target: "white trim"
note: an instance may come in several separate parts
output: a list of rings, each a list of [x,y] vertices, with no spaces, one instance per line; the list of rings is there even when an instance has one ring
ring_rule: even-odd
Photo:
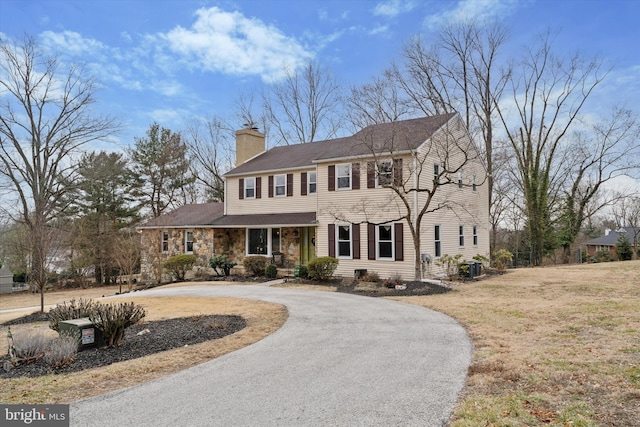
[[[278,175],[274,175],[273,180],[274,183],[273,188],[273,196],[276,197],[286,197],[287,195],[287,174],[276,174]],[[278,186],[283,188],[283,193],[281,194],[277,194],[277,190]],[[279,177],[283,179],[283,185],[278,185],[277,181]]]
[[[395,261],[395,223],[387,223],[385,224],[379,224],[375,226],[375,242],[376,256],[376,260],[385,261]],[[380,227],[390,227],[391,237],[390,241],[385,240],[385,242],[390,242],[391,246],[391,257],[380,257],[380,238],[379,231]]]
[[[311,171],[307,172],[307,195],[313,194],[317,194],[317,187],[318,189],[317,180],[317,172],[315,171]],[[315,185],[315,191],[311,192],[310,188],[311,184],[311,180],[310,177],[312,173],[314,176],[314,180],[313,184]]]
[[[442,255],[442,229],[441,224],[434,224],[434,235],[433,233],[434,241],[434,258],[439,259]],[[436,237],[436,228],[438,232],[437,240]],[[440,254],[438,254],[438,250],[437,246],[439,246],[439,250]]]
[[[459,225],[458,230],[458,242],[459,248],[464,248],[465,246],[465,242],[464,225]]]
[[[244,178],[244,189],[243,187],[244,195],[244,199],[247,200],[251,200],[256,199],[256,177],[255,176],[251,177]],[[248,195],[247,197],[247,190],[250,188],[246,185],[248,180],[253,180],[253,187],[252,185],[253,192],[253,196],[249,197]]]
[[[353,231],[352,224],[348,223],[339,223],[335,225],[335,250],[336,258],[341,259],[353,259]],[[340,242],[346,242],[346,240],[340,240],[340,227],[348,227],[349,231],[349,240],[348,238],[349,246],[349,256],[340,255]]]
[[[393,168],[394,164],[392,159],[386,159],[375,162],[375,188],[384,188],[385,184],[381,185],[379,181],[380,175],[380,170],[379,166],[385,163],[390,163],[389,178],[389,183],[385,186],[391,186],[394,182],[394,172]]]
[[[166,254],[169,252],[169,231],[168,229],[164,229],[162,230],[161,231],[161,253]],[[167,249],[165,251],[164,247],[165,239],[164,241],[165,234],[166,233],[167,240],[166,238]]]
[[[189,229],[185,229],[183,235],[184,253],[187,254],[193,254],[194,239],[194,235],[193,230]],[[187,248],[187,244],[188,242],[187,237],[190,233],[191,235],[191,248],[190,252]]]
[[[335,165],[335,190],[338,191],[351,190],[353,182],[353,170],[352,163],[342,163]],[[349,174],[348,172],[349,183],[349,187],[340,187],[339,182],[340,178],[347,178],[347,176],[339,175],[338,171],[341,166],[348,166]]]

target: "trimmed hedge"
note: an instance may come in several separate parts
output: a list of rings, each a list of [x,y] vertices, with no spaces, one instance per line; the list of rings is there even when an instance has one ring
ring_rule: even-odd
[[[324,281],[332,278],[337,267],[338,263],[338,259],[331,257],[321,257],[313,260],[309,262],[307,268],[308,270],[308,274],[311,279]]]
[[[184,254],[169,257],[163,264],[163,267],[170,273],[175,280],[180,281],[185,281],[186,272],[192,269],[197,260],[196,255]]]
[[[268,259],[267,257],[259,256],[248,256],[243,259],[243,265],[247,274],[255,276],[261,276],[265,275],[265,270],[267,265]]]

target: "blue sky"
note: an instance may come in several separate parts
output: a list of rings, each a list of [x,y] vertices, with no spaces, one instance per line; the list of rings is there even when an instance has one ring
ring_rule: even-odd
[[[240,1],[86,0],[82,1],[40,0],[0,0],[0,33],[11,38],[19,38],[28,33],[66,60],[83,61],[101,82],[97,108],[120,118],[125,128],[112,142],[121,147],[134,143],[132,138],[142,136],[153,120],[173,130],[181,130],[185,119],[215,115],[230,117],[240,93],[259,92],[282,76],[283,65],[295,67],[309,60],[316,60],[330,69],[344,86],[364,84],[399,57],[402,44],[412,35],[421,34],[428,42],[434,28],[445,20],[472,16],[478,19],[502,19],[513,28],[507,51],[517,52],[537,34],[548,29],[560,30],[556,45],[568,53],[578,50],[589,55],[603,55],[616,64],[616,69],[599,95],[603,100],[617,102],[640,112],[640,33],[637,22],[640,15],[640,0],[573,1],[569,0],[487,0],[276,1]]]

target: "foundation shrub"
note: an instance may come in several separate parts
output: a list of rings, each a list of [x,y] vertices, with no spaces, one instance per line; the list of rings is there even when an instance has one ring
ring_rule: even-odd
[[[277,274],[277,268],[274,264],[270,264],[266,266],[265,271],[265,275],[269,278],[276,278]]]
[[[267,258],[262,256],[248,256],[243,259],[243,265],[246,273],[253,276],[261,276],[265,274],[265,270],[267,265]]]
[[[321,257],[313,260],[308,263],[308,272],[310,278],[316,280],[325,281],[331,279],[333,276],[338,264],[338,259],[331,257]]]
[[[230,261],[226,255],[219,255],[209,259],[209,263],[219,277],[224,275],[226,277],[230,275],[231,269],[237,265],[237,263]]]
[[[70,365],[75,359],[78,349],[78,338],[69,334],[64,334],[51,341],[50,345],[44,357],[45,362],[52,368],[57,369]]]
[[[307,279],[309,276],[309,272],[307,266],[303,265],[300,265],[299,268],[299,277],[303,279]]]
[[[184,281],[187,272],[192,269],[197,260],[196,255],[186,254],[182,254],[169,257],[163,264],[164,269],[167,270],[174,280],[179,281]]]

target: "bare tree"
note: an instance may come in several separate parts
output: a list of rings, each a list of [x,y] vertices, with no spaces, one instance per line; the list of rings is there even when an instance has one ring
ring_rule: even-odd
[[[17,202],[17,209],[13,218],[27,225],[32,245],[30,279],[41,293],[41,310],[44,310],[44,287],[47,281],[47,224],[65,209],[65,196],[70,189],[68,183],[73,183],[77,165],[70,157],[86,143],[104,138],[113,133],[117,126],[112,119],[92,114],[90,107],[95,101],[96,84],[80,66],[61,67],[56,58],[44,55],[33,38],[26,36],[21,43],[15,44],[9,39],[0,39],[0,87],[3,93],[0,115],[0,177],[5,180]]]
[[[566,173],[563,174],[566,185],[563,191],[564,196],[559,228],[560,243],[563,248],[563,262],[568,262],[571,255],[571,247],[579,233],[587,217],[616,202],[621,197],[628,196],[618,193],[608,193],[608,197],[601,197],[607,194],[602,192],[603,185],[614,178],[631,173],[640,166],[640,146],[637,142],[640,137],[640,126],[636,116],[629,110],[614,108],[608,116],[595,123],[585,125],[585,129],[575,132],[569,148],[571,155],[564,164]]]
[[[131,291],[133,287],[133,275],[136,268],[139,265],[141,257],[140,238],[138,234],[126,231],[121,231],[117,238],[117,246],[118,250],[114,252],[114,257],[120,273],[120,293],[122,293],[122,277],[124,276],[128,285],[128,291]]]
[[[232,147],[233,131],[221,118],[214,116],[204,123],[195,119],[187,123],[185,132],[192,161],[192,166],[197,182],[204,187],[207,200],[213,202],[220,202],[224,200],[224,174],[233,167],[233,151]]]
[[[271,131],[269,135],[276,140],[276,145],[311,142],[334,137],[341,127],[341,119],[337,110],[340,98],[340,88],[336,80],[330,72],[316,63],[309,63],[301,70],[286,70],[285,77],[283,81],[274,85],[263,97],[263,103]]]
[[[578,54],[567,60],[553,54],[551,34],[546,33],[537,44],[527,50],[524,57],[509,78],[509,99],[495,99],[498,113],[514,155],[524,196],[525,209],[534,265],[539,265],[544,255],[555,246],[553,231],[551,227],[551,208],[554,204],[548,199],[558,194],[552,187],[558,183],[560,159],[566,151],[563,146],[568,134],[573,128],[583,107],[595,89],[608,73],[600,60],[586,59]]]

